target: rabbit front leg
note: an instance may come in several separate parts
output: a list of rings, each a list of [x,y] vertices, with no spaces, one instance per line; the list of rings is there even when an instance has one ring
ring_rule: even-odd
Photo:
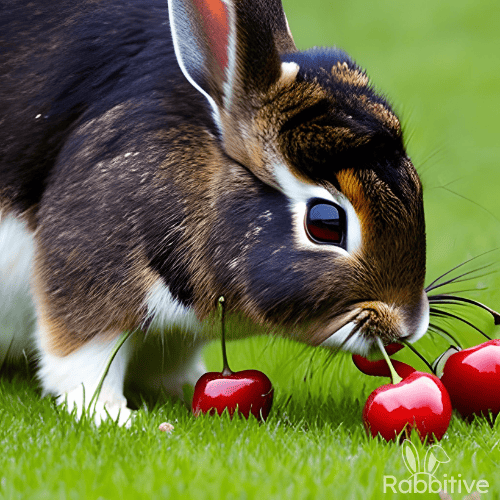
[[[131,412],[127,407],[127,402],[123,394],[125,376],[130,354],[129,341],[121,347],[112,362],[95,403],[89,408],[93,396],[106,369],[119,336],[122,332],[135,330],[133,322],[118,321],[126,315],[120,306],[119,288],[109,287],[92,288],[92,281],[85,281],[84,274],[92,280],[96,273],[96,267],[86,267],[84,258],[78,259],[67,258],[59,247],[43,252],[38,243],[32,286],[32,291],[37,318],[36,337],[39,361],[39,377],[43,393],[56,396],[59,404],[65,403],[69,412],[76,411],[76,417],[80,419],[86,410],[97,424],[109,417],[121,425],[129,425]]]
[[[96,402],[90,410],[97,424],[109,417],[121,425],[129,425],[131,413],[123,393],[125,385],[134,393],[144,393],[158,397],[166,393],[182,397],[185,384],[193,385],[205,370],[201,357],[202,338],[192,333],[198,331],[199,324],[193,312],[176,301],[159,277],[145,297],[142,309],[147,311],[147,320],[149,327],[146,332],[139,331],[126,341],[115,356]],[[94,335],[88,340],[65,326],[64,317],[53,316],[57,309],[49,299],[50,294],[43,292],[43,273],[37,272],[34,281],[34,294],[38,317],[37,344],[40,352],[39,375],[45,394],[57,395],[59,403],[67,402],[67,408],[70,412],[76,407],[76,418],[81,418],[83,412],[89,409],[89,404],[107,365],[121,330],[104,330]],[[85,314],[76,296],[67,306],[72,316]],[[91,317],[97,317],[97,310]]]
[[[130,350],[128,341],[121,347],[112,362],[97,399],[90,409],[89,405],[103,375],[117,340],[116,336],[99,337],[93,338],[71,353],[66,355],[59,355],[52,352],[49,346],[54,333],[39,321],[37,332],[37,342],[39,350],[39,376],[44,393],[57,396],[58,404],[66,403],[66,407],[69,412],[76,411],[76,416],[79,420],[85,411],[90,411],[90,415],[98,425],[108,417],[120,425],[130,425],[131,410],[127,408],[127,402],[123,394],[124,381]]]

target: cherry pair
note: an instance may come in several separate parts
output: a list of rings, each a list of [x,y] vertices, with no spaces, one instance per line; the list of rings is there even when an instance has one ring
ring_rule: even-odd
[[[422,439],[441,439],[450,423],[452,408],[456,409],[463,417],[470,420],[477,414],[495,418],[500,412],[500,339],[494,339],[474,347],[462,350],[452,347],[437,359],[434,366],[440,379],[432,374],[415,371],[410,365],[397,361],[390,361],[388,355],[396,352],[403,347],[396,344],[387,346],[387,355],[382,346],[382,352],[386,360],[371,361],[360,356],[353,355],[353,361],[360,370],[368,375],[392,376],[392,383],[378,388],[369,397],[364,407],[363,418],[366,427],[373,436],[380,434],[388,441],[415,428]]]

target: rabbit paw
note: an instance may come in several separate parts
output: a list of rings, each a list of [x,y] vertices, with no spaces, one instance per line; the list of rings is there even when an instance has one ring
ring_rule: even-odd
[[[110,419],[121,426],[129,428],[132,422],[133,412],[126,406],[127,402],[124,396],[113,394],[108,391],[103,390],[91,408],[88,407],[92,398],[93,391],[86,395],[83,385],[58,397],[57,400],[58,404],[65,404],[66,409],[71,413],[75,412],[76,419],[80,420],[85,412],[98,426],[105,420]]]

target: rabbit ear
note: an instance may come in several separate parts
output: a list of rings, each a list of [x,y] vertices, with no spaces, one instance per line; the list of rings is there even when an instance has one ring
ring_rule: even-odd
[[[417,450],[414,444],[410,440],[404,439],[402,446],[402,453],[404,462],[408,470],[412,475],[419,472],[420,468],[420,464]]]
[[[201,92],[209,101],[216,113],[220,115],[221,107],[230,112],[232,103],[245,98],[251,92],[264,91],[281,76],[281,67],[280,52],[296,51],[280,0],[168,0],[171,30],[176,56],[182,71],[191,84]]]
[[[446,463],[450,461],[449,457],[444,450],[440,445],[432,445],[428,450],[425,456],[424,461],[424,471],[432,475],[435,473],[440,463]]]

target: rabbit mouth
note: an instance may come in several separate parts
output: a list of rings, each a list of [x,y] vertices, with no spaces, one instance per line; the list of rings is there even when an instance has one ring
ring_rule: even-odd
[[[340,350],[344,350],[366,356],[370,354],[375,345],[377,337],[381,337],[384,343],[388,343],[392,340],[383,338],[385,332],[377,333],[372,324],[370,327],[372,312],[359,307],[354,309],[350,313],[344,314],[329,323],[327,327],[322,331],[317,333],[317,339],[315,343],[320,339],[319,345],[326,347],[332,347]]]
[[[347,351],[365,356],[378,353],[377,338],[381,339],[384,344],[405,340],[411,342],[418,340],[427,330],[429,322],[429,308],[426,299],[422,305],[416,326],[414,321],[409,322],[405,314],[398,308],[382,302],[368,302],[358,304],[348,312],[336,317],[314,333],[311,338],[314,344]]]

